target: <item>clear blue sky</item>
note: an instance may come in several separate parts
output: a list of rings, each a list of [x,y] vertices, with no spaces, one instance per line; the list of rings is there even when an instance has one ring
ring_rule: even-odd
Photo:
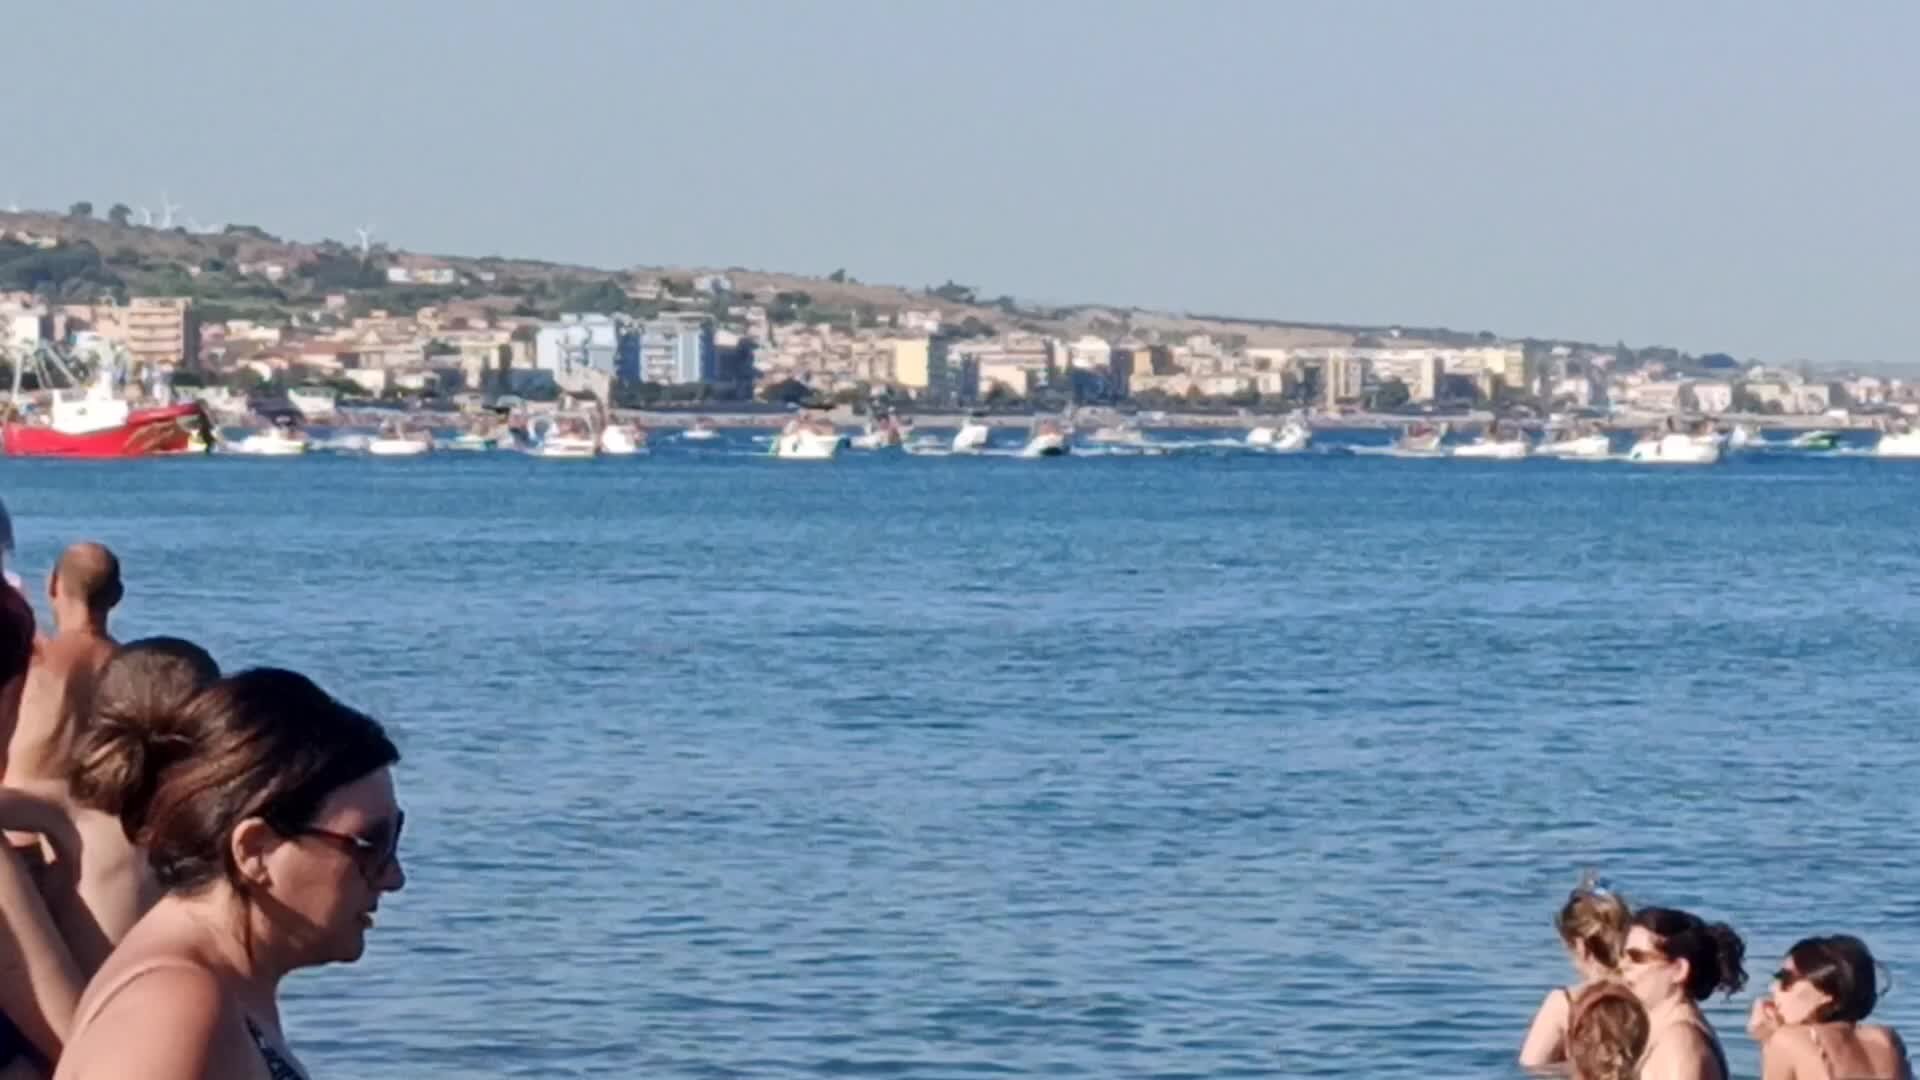
[[[289,3],[62,3],[10,5],[0,202],[156,204],[165,189],[199,222],[251,222],[297,238],[348,237],[359,222],[407,249],[537,256],[602,265],[707,264],[824,273],[916,286],[953,278],[996,294],[1330,321],[1405,322],[1859,364],[1920,360],[1903,323],[1920,294],[1920,78],[1910,52],[1920,33],[1916,0],[1562,3],[1555,0],[1201,0],[1152,4],[1113,0],[765,0],[688,3],[444,0]]]

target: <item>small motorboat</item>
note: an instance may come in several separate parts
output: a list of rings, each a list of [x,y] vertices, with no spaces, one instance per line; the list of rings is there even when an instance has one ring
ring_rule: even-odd
[[[898,448],[904,445],[907,429],[891,416],[883,416],[869,421],[861,433],[850,440],[849,447],[856,450],[869,451]]]
[[[1788,442],[1788,448],[1799,451],[1826,452],[1839,448],[1840,434],[1831,430],[1815,430],[1801,433]]]
[[[1312,434],[1311,429],[1301,417],[1294,415],[1285,420],[1278,428],[1268,425],[1255,426],[1247,435],[1245,440],[1247,447],[1273,453],[1287,453],[1303,451],[1310,445]]]
[[[683,440],[692,441],[709,441],[719,438],[720,434],[711,419],[706,417],[698,417],[691,426],[681,432],[679,437]]]
[[[1069,451],[1068,437],[1064,429],[1058,422],[1051,420],[1041,420],[1034,425],[1028,441],[1021,451],[1021,456],[1027,458],[1064,457]]]
[[[976,414],[968,416],[952,441],[951,448],[954,453],[977,453],[987,448],[991,439],[992,429],[984,422],[984,418]]]
[[[381,431],[365,443],[365,450],[368,455],[386,457],[410,457],[428,453],[433,447],[431,436],[424,432],[412,432],[400,423],[390,421],[382,427]]]
[[[772,442],[769,453],[776,458],[791,460],[832,460],[845,441],[838,430],[822,416],[801,416],[789,421]]]
[[[1889,428],[1883,431],[1874,448],[1874,456],[1892,459],[1907,459],[1920,458],[1920,430],[1909,426],[1902,426],[1898,428]]]
[[[1489,425],[1480,436],[1471,442],[1454,447],[1450,455],[1457,458],[1491,460],[1517,460],[1526,458],[1531,448],[1524,435],[1517,431],[1505,431],[1499,423]]]
[[[567,460],[590,459],[598,456],[599,442],[589,418],[580,414],[557,414],[537,417],[529,423],[527,430],[530,442],[527,453],[537,458]]]
[[[294,456],[306,453],[309,448],[309,440],[290,417],[283,415],[275,418],[272,424],[266,428],[251,433],[231,444],[232,453],[256,456]]]
[[[1710,433],[1654,432],[1635,442],[1628,453],[1627,460],[1632,463],[1675,465],[1710,465],[1720,461],[1722,450],[1718,436]]]
[[[1404,428],[1393,445],[1394,452],[1402,455],[1417,456],[1438,456],[1443,453],[1442,442],[1448,431],[1448,424],[1413,423]]]
[[[600,432],[598,449],[601,454],[613,456],[631,456],[646,453],[648,448],[647,436],[644,430],[632,425],[617,424],[608,426]]]
[[[1611,438],[1603,431],[1574,428],[1561,428],[1549,431],[1543,441],[1532,450],[1535,455],[1566,460],[1600,460],[1609,457],[1612,452]]]

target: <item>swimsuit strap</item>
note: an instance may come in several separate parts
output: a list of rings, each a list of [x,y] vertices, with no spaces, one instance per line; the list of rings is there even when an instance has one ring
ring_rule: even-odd
[[[248,1032],[267,1067],[270,1080],[305,1080],[299,1070],[267,1040],[264,1033],[251,1017],[247,1017],[244,1022]]]

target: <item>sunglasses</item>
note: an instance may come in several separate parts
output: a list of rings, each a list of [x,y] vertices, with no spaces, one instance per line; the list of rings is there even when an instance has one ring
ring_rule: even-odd
[[[377,887],[397,861],[400,840],[405,820],[405,812],[399,812],[394,819],[390,830],[382,830],[373,838],[312,827],[295,830],[291,835],[299,837],[309,837],[329,842],[348,855],[369,885]]]
[[[1783,989],[1792,987],[1802,976],[1797,972],[1790,969],[1783,968],[1776,971],[1773,976],[1774,980],[1779,983]]]
[[[1648,965],[1667,962],[1667,958],[1655,950],[1634,948],[1629,948],[1624,951],[1624,958],[1630,963],[1637,965]]]

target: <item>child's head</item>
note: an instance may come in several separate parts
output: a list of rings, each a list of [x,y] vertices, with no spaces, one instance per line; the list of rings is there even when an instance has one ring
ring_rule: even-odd
[[[1613,982],[1600,982],[1582,991],[1574,1002],[1566,1037],[1567,1054],[1574,1080],[1634,1080],[1649,1039],[1650,1026],[1647,1012],[1636,996],[1626,986]]]
[[[1555,918],[1555,926],[1566,947],[1583,973],[1591,977],[1607,974],[1617,969],[1631,918],[1631,913],[1626,902],[1589,871],[1569,896]]]

